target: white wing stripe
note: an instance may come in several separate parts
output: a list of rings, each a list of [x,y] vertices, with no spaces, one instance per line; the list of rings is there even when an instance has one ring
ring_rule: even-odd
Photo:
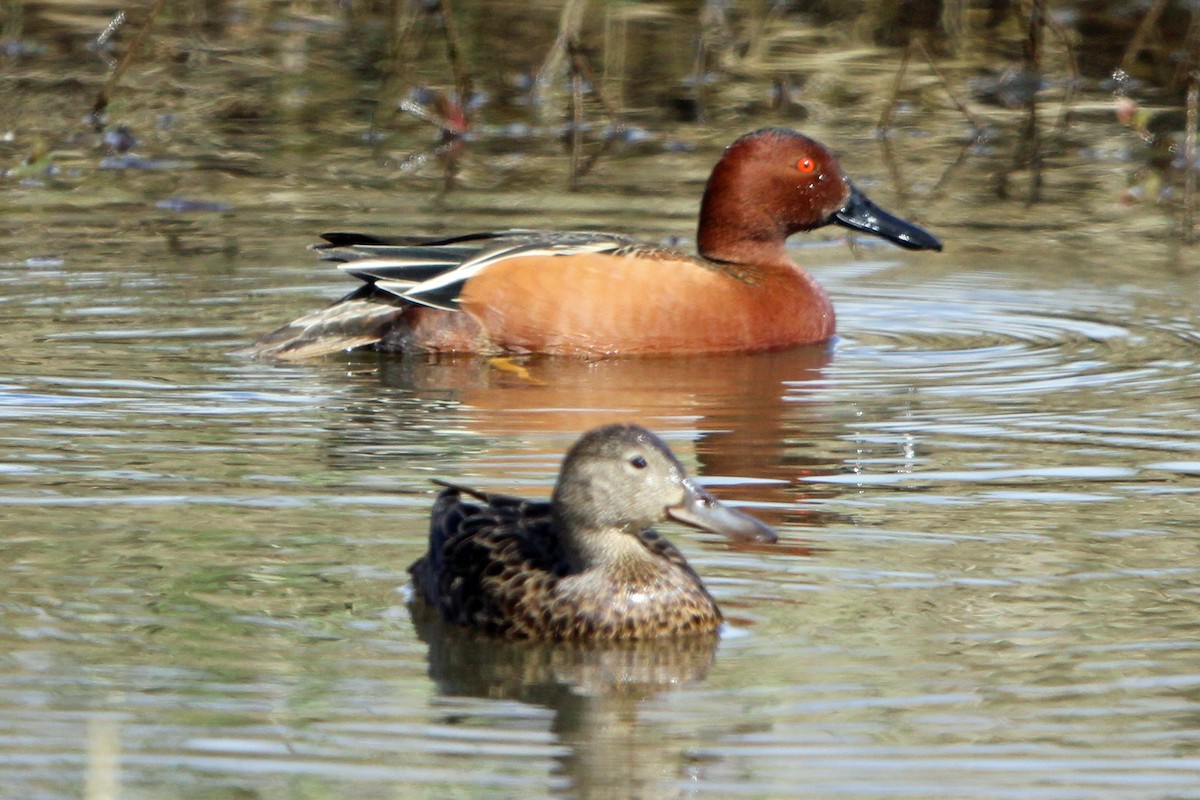
[[[594,253],[605,252],[617,249],[621,245],[611,241],[595,241],[582,244],[565,244],[559,245],[540,243],[536,245],[524,244],[481,253],[477,256],[464,262],[456,268],[422,282],[405,294],[410,297],[424,292],[435,291],[455,283],[463,283],[489,266],[500,261],[516,257],[560,256],[584,253]]]

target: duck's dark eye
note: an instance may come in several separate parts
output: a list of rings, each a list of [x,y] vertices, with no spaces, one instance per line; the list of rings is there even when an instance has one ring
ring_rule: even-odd
[[[646,468],[648,464],[647,460],[641,455],[636,455],[629,458],[629,463],[636,469],[640,470]]]

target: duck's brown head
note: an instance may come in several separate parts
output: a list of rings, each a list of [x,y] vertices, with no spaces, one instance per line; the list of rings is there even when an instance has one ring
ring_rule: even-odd
[[[730,144],[710,175],[703,198],[699,220],[698,247],[701,255],[713,260],[747,264],[776,262],[784,258],[785,239],[794,233],[835,223],[882,237],[905,248],[942,250],[941,242],[926,230],[881,210],[849,181],[834,155],[818,141],[786,128],[765,128],[745,135]]]

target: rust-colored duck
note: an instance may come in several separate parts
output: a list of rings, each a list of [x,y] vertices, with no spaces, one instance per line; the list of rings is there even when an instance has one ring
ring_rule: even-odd
[[[587,231],[489,231],[449,237],[385,236],[331,232],[316,249],[364,284],[329,308],[312,312],[261,338],[247,353],[276,359],[303,359],[364,346],[386,352],[506,354],[535,353],[584,357],[706,354],[763,351],[824,342],[835,334],[835,314],[826,292],[786,253],[786,240],[792,234],[834,224],[873,234],[912,250],[942,250],[941,242],[928,232],[877,207],[846,177],[832,152],[818,142],[793,130],[767,127],[733,141],[712,171],[700,207],[696,256],[619,234]]]
[[[653,433],[637,425],[602,426],[586,433],[567,453],[551,501],[532,501],[446,484],[432,510],[429,551],[411,566],[415,601],[427,604],[449,622],[506,638],[580,642],[625,640],[713,633],[723,621],[718,606],[679,550],[649,526],[670,519],[742,540],[772,542],[776,534],[759,520],[723,505],[691,481],[670,449]]]

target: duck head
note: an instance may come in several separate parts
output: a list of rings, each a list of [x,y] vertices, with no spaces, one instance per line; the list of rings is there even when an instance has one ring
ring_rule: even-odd
[[[692,481],[667,445],[651,432],[637,425],[610,425],[588,431],[567,453],[553,496],[554,512],[565,532],[564,543],[575,566],[582,568],[625,546],[622,541],[668,519],[744,541],[773,542],[777,537],[773,530],[755,518],[727,506]]]
[[[845,176],[835,156],[822,143],[787,128],[768,128],[746,134],[732,143],[714,168],[707,185],[701,207],[698,240],[699,253],[714,260],[738,263],[757,263],[785,259],[785,240],[794,233],[834,224],[876,235],[907,249],[941,251],[942,243],[926,230],[881,210]]]

